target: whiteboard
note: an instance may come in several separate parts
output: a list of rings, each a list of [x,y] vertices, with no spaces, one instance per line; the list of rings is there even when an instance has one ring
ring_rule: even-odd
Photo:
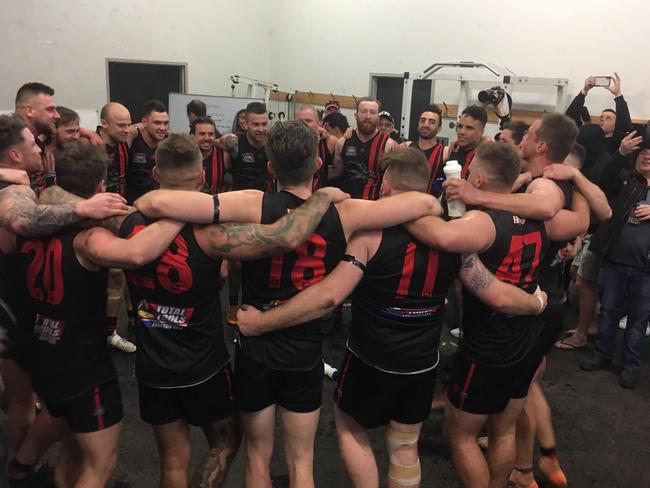
[[[235,116],[238,111],[244,108],[251,102],[264,102],[263,98],[246,98],[219,96],[189,94],[169,93],[169,102],[170,131],[176,133],[189,133],[189,128],[186,107],[191,100],[197,99],[203,101],[207,107],[207,115],[214,120],[218,130],[223,134],[231,132],[233,121]]]
[[[79,109],[73,109],[79,114],[80,120],[80,126],[93,131],[94,132],[99,122],[98,110]],[[0,110],[0,115],[8,114],[12,114],[14,112],[10,110]]]

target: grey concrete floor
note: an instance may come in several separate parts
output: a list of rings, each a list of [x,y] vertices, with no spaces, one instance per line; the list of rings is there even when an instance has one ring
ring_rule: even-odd
[[[647,348],[643,359],[641,387],[634,390],[623,389],[618,384],[615,370],[587,373],[580,370],[577,364],[591,355],[591,347],[580,351],[552,351],[543,387],[553,411],[558,453],[571,487],[650,488],[650,471],[644,462],[650,462],[650,353]],[[113,356],[120,375],[125,411],[119,454],[119,464],[114,477],[115,482],[128,482],[132,488],[157,487],[159,478],[156,449],[151,431],[138,417],[137,386],[133,372],[133,356],[115,352]],[[325,379],[323,406],[316,440],[314,473],[317,487],[349,487],[338,450],[333,416],[332,399],[335,382]],[[423,487],[457,487],[447,447],[442,437],[442,414],[434,412],[425,424],[419,446],[421,459]],[[343,327],[330,334],[325,345],[325,358],[335,366],[342,361],[349,314],[346,309]],[[279,430],[276,430],[276,447],[272,464],[272,473],[277,487],[288,486]],[[239,451],[227,480],[225,487],[239,487],[243,485],[244,462],[243,449]],[[387,469],[382,429],[376,429],[371,435],[381,474]],[[206,444],[199,429],[192,431],[192,465],[196,465],[206,450]],[[455,341],[445,329],[441,351],[443,371],[455,349]],[[575,307],[567,307],[566,328],[575,324]],[[227,330],[227,338],[233,334]],[[385,474],[382,480],[385,487]]]

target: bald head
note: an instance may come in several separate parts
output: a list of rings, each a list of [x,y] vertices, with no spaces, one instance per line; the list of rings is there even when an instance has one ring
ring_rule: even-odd
[[[113,145],[122,142],[126,142],[129,134],[131,122],[131,117],[127,108],[121,104],[116,102],[110,102],[102,107],[100,115],[101,120],[102,136],[107,144]]]

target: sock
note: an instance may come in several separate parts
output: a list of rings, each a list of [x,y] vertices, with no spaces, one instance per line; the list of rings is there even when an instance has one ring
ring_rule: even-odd
[[[117,327],[117,317],[106,317],[105,325],[106,329],[106,337],[110,337],[115,331]]]
[[[525,475],[533,472],[533,465],[526,467],[513,466],[515,470],[523,475]]]
[[[232,305],[238,305],[239,303],[239,298],[238,294],[236,295],[230,295],[229,298],[229,304]]]
[[[553,459],[557,459],[556,448],[554,447],[549,448],[545,448],[540,446],[540,452],[541,456],[548,457]]]

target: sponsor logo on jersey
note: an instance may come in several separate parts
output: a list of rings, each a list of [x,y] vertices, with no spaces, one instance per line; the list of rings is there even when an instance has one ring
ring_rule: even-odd
[[[243,153],[242,156],[242,162],[247,163],[254,163],[255,161],[255,155],[252,153]]]
[[[133,158],[133,163],[142,164],[146,164],[147,160],[146,154],[144,153],[134,153]]]
[[[356,156],[357,154],[357,150],[356,146],[349,146],[346,148],[346,152],[345,155],[348,156]]]
[[[46,317],[40,314],[37,314],[33,332],[40,342],[41,341],[46,342],[53,345],[59,342],[62,338],[64,330],[65,321]]]
[[[171,306],[151,303],[143,301],[139,304],[138,311],[138,322],[142,325],[148,328],[174,329],[178,330],[187,328],[194,311],[192,307],[188,308]]]

